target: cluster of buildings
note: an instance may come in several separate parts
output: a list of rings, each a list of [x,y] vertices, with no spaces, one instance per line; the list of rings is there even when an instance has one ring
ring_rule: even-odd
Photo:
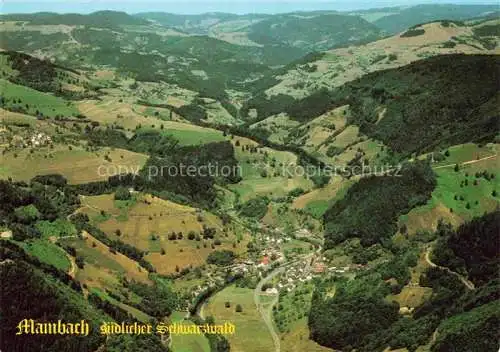
[[[53,142],[51,137],[44,133],[40,132],[36,132],[26,137],[19,135],[12,135],[9,131],[4,128],[0,128],[0,145],[18,148],[37,147],[41,147],[49,145]]]
[[[39,132],[32,135],[29,139],[29,144],[34,147],[37,147],[46,146],[52,143],[52,141],[51,137],[43,133]]]

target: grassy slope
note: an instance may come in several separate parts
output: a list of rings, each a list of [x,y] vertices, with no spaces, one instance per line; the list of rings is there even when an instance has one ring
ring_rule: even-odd
[[[253,290],[245,288],[238,288],[234,286],[230,286],[221,291],[211,298],[205,311],[206,315],[212,315],[217,323],[230,322],[236,325],[236,331],[234,335],[228,335],[227,337],[231,345],[231,351],[236,352],[250,352],[271,351],[273,348],[273,341],[269,332],[254,304],[253,295]],[[234,311],[237,303],[242,305],[243,311],[239,313]],[[226,300],[231,303],[231,307],[226,309],[225,305]]]
[[[176,334],[172,336],[172,343],[171,347],[173,352],[210,352],[210,347],[207,339],[204,335],[192,334]],[[173,312],[171,319],[172,323],[176,323],[184,325],[193,325],[194,323],[189,320],[184,320],[185,312]]]
[[[52,265],[57,268],[66,272],[68,271],[71,265],[64,250],[56,245],[44,240],[38,239],[27,243],[23,243],[23,248],[30,254],[36,257],[41,261],[48,264]]]
[[[399,222],[407,225],[409,233],[414,233],[420,229],[435,231],[438,221],[442,218],[456,226],[475,216],[479,216],[486,212],[493,211],[499,204],[499,198],[492,195],[493,190],[500,190],[498,176],[489,181],[482,177],[477,179],[474,173],[486,171],[496,174],[498,170],[498,157],[464,165],[458,172],[454,171],[453,163],[448,167],[436,169],[437,177],[437,186],[432,194],[432,198],[423,206],[414,209],[406,215],[401,216]],[[451,149],[450,160],[459,161],[466,161],[472,148],[466,145],[462,148],[458,146]],[[464,156],[454,155],[453,150],[464,150]],[[473,156],[477,154],[480,149],[474,148]],[[478,185],[473,185],[476,179]],[[464,186],[467,179],[468,186]],[[470,209],[465,206],[469,203]]]
[[[87,207],[82,210],[92,218],[100,220],[98,226],[112,238],[119,239],[149,253],[145,258],[153,264],[160,274],[169,274],[175,272],[177,266],[182,269],[191,265],[198,266],[204,264],[209,253],[213,251],[211,247],[213,240],[190,240],[186,237],[191,230],[199,235],[203,225],[218,229],[215,238],[221,240],[221,245],[215,248],[220,249],[228,249],[240,253],[246,250],[247,239],[244,234],[241,236],[229,230],[228,237],[225,237],[221,220],[216,216],[208,212],[203,212],[199,221],[195,208],[178,204],[147,195],[139,195],[137,202],[128,207],[118,209],[119,204],[112,200],[113,195],[103,195],[95,197],[84,197],[83,204]],[[174,231],[183,233],[183,239],[174,241],[167,238]],[[97,217],[101,209],[105,211],[107,216],[101,220]],[[118,228],[121,232],[121,236],[117,237],[115,232]],[[165,250],[165,255],[161,255],[161,249]],[[158,237],[152,241],[152,234]],[[242,239],[241,243],[237,243],[237,239]],[[232,246],[236,242],[236,249]]]
[[[53,117],[57,115],[62,115],[66,117],[71,116],[77,113],[77,109],[70,102],[66,102],[64,99],[45,93],[40,92],[30,88],[12,83],[3,79],[0,79],[0,92],[3,97],[10,100],[12,99],[21,100],[21,104],[17,103],[13,105],[11,101],[7,103],[7,106],[20,105],[24,107],[26,103],[30,106],[27,110],[30,115],[35,115],[36,111],[42,112],[44,116]]]
[[[59,146],[54,149],[49,149],[48,147],[37,149],[32,155],[27,148],[15,153],[11,152],[0,155],[0,177],[4,178],[11,177],[16,180],[22,180],[27,181],[37,175],[57,173],[61,174],[67,178],[70,183],[74,184],[85,183],[104,180],[111,176],[120,166],[124,168],[133,169],[141,168],[147,160],[147,156],[142,154],[131,152],[126,150],[105,148],[98,152],[89,152],[82,149],[73,148],[71,151],[67,147]],[[105,160],[103,155],[108,154],[112,161]],[[52,156],[47,158],[48,154]]]

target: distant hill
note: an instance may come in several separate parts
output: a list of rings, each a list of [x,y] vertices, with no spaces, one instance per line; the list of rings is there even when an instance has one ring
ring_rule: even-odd
[[[314,16],[306,16],[299,14],[285,14],[287,15],[274,16],[251,26],[248,35],[250,39],[258,43],[266,45],[275,45],[284,44],[310,51],[325,50],[337,46],[349,44],[364,41],[371,41],[380,37],[380,29],[360,17],[341,14],[322,14]]]
[[[259,45],[300,48],[304,54],[311,51],[324,50],[337,46],[362,41],[369,41],[380,37],[380,29],[360,17],[329,11],[317,11],[313,12],[297,12],[277,15],[257,14],[238,15],[223,13],[211,13],[196,15],[181,15],[166,13],[142,13],[135,15],[139,18],[150,20],[157,24],[190,34],[205,34],[225,40],[230,40],[231,36],[247,36],[249,40]]]
[[[169,27],[190,34],[208,34],[210,29],[224,23],[238,22],[240,27],[245,25],[245,21],[255,21],[264,19],[272,16],[273,15],[259,14],[237,15],[238,14],[222,13],[218,12],[192,15],[187,15],[161,12],[145,12],[134,15],[135,17],[147,20],[152,21],[163,26]]]
[[[382,17],[374,21],[373,24],[389,33],[397,33],[415,25],[432,21],[441,20],[463,20],[487,15],[489,12],[498,12],[498,5],[455,5],[451,4],[443,5],[425,4],[427,5],[419,5],[406,8],[402,8],[396,13]]]
[[[93,26],[105,28],[115,28],[121,25],[141,25],[148,24],[148,21],[131,16],[124,12],[110,11],[99,11],[87,15],[72,13],[74,14],[60,14],[47,12],[43,12],[31,14],[9,14],[0,16],[0,21],[21,21],[28,22],[32,25],[56,25],[60,24],[69,25],[78,25]]]

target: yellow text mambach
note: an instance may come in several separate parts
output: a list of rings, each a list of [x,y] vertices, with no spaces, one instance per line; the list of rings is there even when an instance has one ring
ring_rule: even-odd
[[[73,323],[64,322],[61,320],[57,320],[57,322],[36,322],[32,319],[23,319],[17,326],[17,330],[16,335],[28,334],[37,335],[75,335],[88,336],[90,328],[88,323],[84,320],[79,321],[81,322]]]

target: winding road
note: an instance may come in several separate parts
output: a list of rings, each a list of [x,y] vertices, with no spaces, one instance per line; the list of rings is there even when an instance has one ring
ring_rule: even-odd
[[[272,307],[277,303],[279,298],[279,294],[275,295],[273,300],[265,310],[260,302],[260,294],[261,294],[263,285],[270,281],[279,274],[283,273],[287,266],[292,263],[288,263],[284,265],[275,269],[258,283],[254,291],[254,302],[262,318],[268,329],[271,334],[275,347],[275,352],[280,352],[280,339],[278,334],[274,326],[272,318]]]
[[[474,284],[469,280],[467,279],[462,275],[454,271],[453,271],[447,267],[440,266],[432,262],[430,258],[430,254],[432,250],[432,246],[429,246],[425,254],[425,261],[432,267],[436,267],[446,271],[451,274],[455,276],[470,290],[474,290],[475,288]]]
[[[271,335],[274,342],[276,352],[280,352],[280,339],[279,335],[276,330],[273,322],[272,313],[272,309],[274,305],[278,302],[279,298],[279,294],[275,295],[274,299],[269,303],[268,303],[266,308],[264,308],[260,301],[260,296],[262,292],[262,288],[265,284],[269,282],[274,278],[285,271],[287,267],[297,263],[297,262],[304,261],[308,262],[316,252],[317,253],[321,251],[321,246],[315,252],[308,254],[301,258],[284,264],[281,266],[273,270],[265,277],[261,279],[254,290],[254,302],[259,312]]]

